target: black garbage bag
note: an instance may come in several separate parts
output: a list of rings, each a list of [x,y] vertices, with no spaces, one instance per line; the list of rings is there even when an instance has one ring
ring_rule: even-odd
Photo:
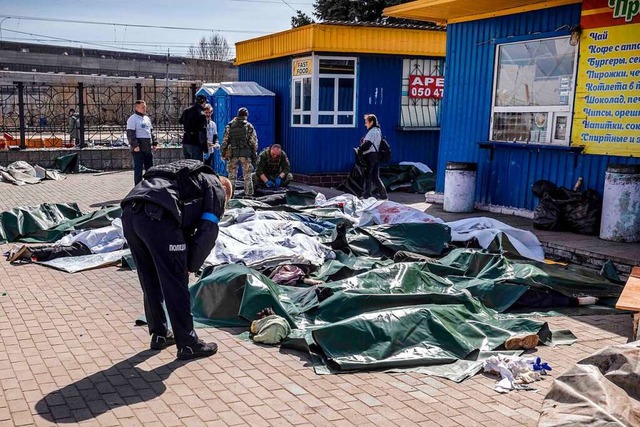
[[[541,199],[534,212],[534,220],[533,225],[535,229],[554,231],[569,231],[580,234],[589,235],[595,235],[599,233],[599,229],[602,205],[602,200],[599,193],[590,189],[583,192],[571,190],[563,187],[559,188],[551,182],[540,179],[532,187],[532,192]]]
[[[355,162],[354,166],[347,179],[337,186],[338,190],[360,197],[362,195],[364,186],[364,163],[360,157],[356,148],[354,148]]]
[[[539,180],[534,183],[532,187],[532,191],[535,196],[542,199],[546,194],[554,194],[559,188],[552,182],[545,180]]]
[[[565,191],[573,193],[571,199],[562,205],[562,209],[564,221],[568,229],[574,233],[586,235],[599,235],[602,206],[602,200],[600,194],[594,190],[589,189],[582,193],[569,190]]]
[[[540,198],[539,206],[535,207],[533,225],[534,229],[553,231],[561,231],[562,227],[561,216],[562,215],[561,210],[555,200],[550,197]]]

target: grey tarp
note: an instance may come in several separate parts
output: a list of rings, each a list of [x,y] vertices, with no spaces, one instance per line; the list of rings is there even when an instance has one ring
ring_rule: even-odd
[[[585,426],[640,426],[640,341],[627,344],[608,347],[580,361],[568,371],[559,376],[554,382],[544,401],[538,426],[545,427],[570,426],[574,427]]]
[[[70,273],[73,273],[116,264],[122,262],[123,258],[130,256],[130,249],[123,249],[115,251],[97,254],[93,254],[80,256],[55,258],[51,260],[38,262],[40,264]]]

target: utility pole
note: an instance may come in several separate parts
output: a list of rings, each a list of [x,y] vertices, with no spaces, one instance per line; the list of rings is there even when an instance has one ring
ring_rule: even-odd
[[[170,54],[170,50],[168,47],[167,51],[166,60],[166,65],[165,84],[167,92],[168,94],[168,82],[169,76],[168,78],[169,72],[169,62]]]

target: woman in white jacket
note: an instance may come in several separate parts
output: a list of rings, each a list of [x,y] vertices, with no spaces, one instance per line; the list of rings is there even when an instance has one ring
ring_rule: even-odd
[[[386,189],[380,178],[379,169],[379,149],[382,138],[382,133],[379,126],[377,118],[374,114],[365,114],[364,118],[365,124],[368,131],[364,138],[362,138],[361,143],[358,149],[358,153],[362,158],[365,164],[364,177],[363,198],[375,197],[379,199],[388,199]]]

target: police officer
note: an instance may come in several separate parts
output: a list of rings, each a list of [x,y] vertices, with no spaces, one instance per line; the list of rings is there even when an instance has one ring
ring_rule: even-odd
[[[144,178],[121,202],[123,210],[123,231],[135,262],[144,297],[145,312],[151,338],[151,349],[161,350],[175,343],[178,349],[177,357],[182,360],[211,356],[217,352],[216,343],[206,343],[199,339],[194,329],[188,286],[189,274],[198,270],[213,248],[218,235],[218,222],[224,211],[226,201],[231,193],[231,186],[227,179],[219,177],[208,167],[196,160],[182,160],[154,167],[145,174]],[[162,304],[164,300],[174,332],[169,331]]]
[[[238,167],[238,161],[242,165],[244,184],[244,194],[248,196],[253,195],[253,185],[251,177],[252,171],[252,165],[257,157],[258,141],[254,127],[248,121],[248,110],[243,107],[238,110],[237,116],[226,126],[221,149],[222,158],[227,161],[227,169],[229,180],[231,181],[234,191],[237,177]]]
[[[184,126],[184,133],[182,142],[183,146],[183,152],[185,159],[193,159],[202,161],[204,153],[207,151],[207,119],[204,112],[204,106],[206,103],[206,97],[202,95],[197,95],[195,103],[190,107],[184,110],[178,122]]]
[[[146,115],[147,109],[146,102],[138,99],[135,103],[135,113],[130,116],[127,121],[127,138],[130,146],[133,159],[134,173],[134,185],[136,185],[142,180],[143,170],[148,171],[153,165],[153,153],[157,148],[157,141],[153,132],[153,127],[150,118]]]
[[[280,144],[272,144],[270,147],[263,150],[258,157],[256,171],[252,176],[254,190],[261,187],[278,188],[288,186],[292,179],[292,175],[290,172],[290,163],[286,154],[282,149]]]

